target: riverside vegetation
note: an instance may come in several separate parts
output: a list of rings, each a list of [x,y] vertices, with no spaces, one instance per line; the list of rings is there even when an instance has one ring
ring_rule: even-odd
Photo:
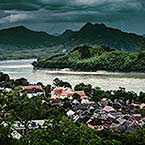
[[[145,128],[139,129],[132,132],[129,132],[125,130],[119,131],[108,130],[98,131],[87,127],[85,124],[77,122],[76,123],[66,116],[66,112],[69,105],[67,99],[63,100],[65,105],[60,107],[56,106],[50,104],[51,100],[50,97],[50,93],[53,88],[55,86],[68,87],[72,87],[68,82],[60,81],[54,82],[54,86],[48,84],[49,85],[45,86],[41,83],[37,83],[44,88],[46,94],[44,95],[36,96],[29,98],[26,93],[20,95],[21,86],[30,85],[30,84],[26,79],[22,78],[15,80],[11,79],[7,74],[0,73],[0,87],[5,89],[0,89],[0,109],[1,113],[0,124],[0,145],[61,145],[130,145],[128,144],[137,145],[145,145]],[[88,85],[82,84],[77,84],[74,89],[79,90],[84,90],[88,95],[92,91],[91,100],[96,102],[97,101],[104,97],[112,99],[121,99],[125,102],[128,100],[133,100],[139,102],[145,102],[145,95],[142,91],[138,96],[136,93],[132,92],[125,91],[125,89],[121,89],[114,91],[114,94],[112,96],[112,91],[106,91],[102,90],[98,87],[94,88],[89,84]],[[16,120],[20,120],[21,122],[26,124],[26,130],[28,125],[27,123],[31,120],[35,120],[38,119],[46,119],[45,128],[39,128],[36,130],[27,130],[23,136],[19,140],[13,138],[12,133],[13,129],[12,125]],[[10,92],[6,92],[6,88],[10,88],[11,90]],[[145,111],[140,110],[144,116],[145,115]],[[2,115],[7,114],[5,117]]]

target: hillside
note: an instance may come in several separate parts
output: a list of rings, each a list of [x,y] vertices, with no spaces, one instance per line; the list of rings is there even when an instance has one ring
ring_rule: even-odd
[[[22,26],[18,26],[20,27],[16,27],[3,30],[0,31],[0,43],[4,45],[12,45],[16,47],[12,49],[16,49],[18,50],[19,48],[24,49],[27,47],[29,49],[34,49],[35,47],[40,48],[47,46],[54,46],[54,42],[55,42],[57,38],[54,36],[52,36],[44,32],[38,32],[32,31]]]
[[[39,59],[38,61],[34,62],[33,61],[33,66],[38,69],[40,68],[61,69],[68,68],[72,70],[83,71],[94,71],[101,70],[114,71],[129,72],[133,71],[138,72],[144,72],[145,70],[145,53],[143,52],[124,52],[112,49],[111,49],[108,47],[103,46],[99,46],[94,48],[90,48],[90,47],[85,46],[83,47],[79,47],[74,49],[74,50],[67,54],[61,55],[57,55],[43,59]]]
[[[64,39],[65,46],[67,46],[73,48],[82,45],[94,46],[103,44],[110,47],[114,49],[125,51],[140,51],[143,46],[145,42],[145,38],[144,38],[141,36],[131,33],[126,33],[120,30],[108,27],[106,25],[102,24],[96,24],[88,23],[82,27],[79,31],[74,32],[70,30],[68,30],[59,37]]]
[[[68,52],[72,50],[74,48],[80,46],[86,45],[90,46],[95,47],[98,45],[102,45],[103,44],[117,50],[128,51],[144,51],[145,49],[145,37],[141,36],[135,34],[122,32],[121,30],[116,29],[105,26],[107,25],[101,24],[94,24],[88,23],[82,27],[79,31],[66,30],[62,35],[56,36],[50,35],[44,32],[38,32],[30,30],[22,26],[15,27],[2,30],[0,30],[0,59],[13,58],[21,58],[42,57],[51,56],[55,54],[60,54],[63,52]]]
[[[59,50],[57,48],[53,48],[53,47],[57,42],[59,45],[59,38],[48,34],[44,32],[38,32],[30,30],[23,26],[17,26],[19,27],[7,28],[9,29],[0,30],[0,57],[1,55],[0,59],[2,59],[2,57],[11,58],[21,58],[37,57],[43,55],[44,57],[47,52],[47,56],[49,53],[54,54]]]

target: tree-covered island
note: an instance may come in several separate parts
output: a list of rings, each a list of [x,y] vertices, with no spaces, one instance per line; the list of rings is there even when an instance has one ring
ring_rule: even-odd
[[[145,72],[145,52],[124,52],[117,50],[115,50],[103,45],[99,46],[94,48],[86,46],[78,47],[74,49],[70,52],[66,54],[55,55],[51,57],[38,59],[36,62],[33,62],[33,66],[38,69],[40,68],[59,69],[69,68],[70,70],[81,71],[91,71],[104,70],[109,71],[132,72],[130,71],[139,72]]]

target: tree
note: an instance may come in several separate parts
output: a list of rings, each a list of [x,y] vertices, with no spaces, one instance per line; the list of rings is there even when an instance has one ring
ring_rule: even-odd
[[[56,77],[53,81],[53,84],[58,87],[66,87],[64,88],[68,87],[66,88],[71,88],[73,87],[69,84],[71,83],[65,82],[57,78]]]
[[[22,137],[19,141],[19,144],[22,145],[50,145],[51,141],[51,139],[47,132],[41,129],[37,129],[39,130],[35,130],[30,132],[26,135]]]
[[[80,102],[81,100],[81,96],[79,94],[75,93],[75,95],[74,93],[72,97],[75,101],[76,100]]]
[[[140,91],[139,100],[140,102],[144,102],[145,104],[145,93],[141,92]]]
[[[19,86],[25,86],[29,84],[30,83],[26,80],[28,79],[22,78],[18,79],[15,80],[15,85],[17,86],[21,85]]]
[[[90,58],[91,56],[91,54],[88,46],[83,46],[79,48],[79,50],[81,58],[82,59]]]
[[[14,79],[10,79],[9,81],[5,82],[3,86],[9,88],[13,88],[11,89],[15,88],[15,83]]]
[[[104,92],[103,90],[100,89],[102,88],[96,87],[92,89],[92,95],[91,100],[97,102],[95,101],[99,101],[100,100],[102,95]]]
[[[48,84],[46,87],[44,87],[46,95],[46,96],[50,96],[51,94],[51,85]]]
[[[25,128],[25,134],[29,129],[29,121],[37,119],[41,119],[42,115],[43,117],[42,110],[42,102],[40,97],[38,96],[39,97],[34,97],[30,99],[26,99],[25,101],[19,102],[16,104],[15,105],[14,111],[13,112],[13,116],[23,124]]]
[[[99,140],[94,138],[92,139],[88,142],[88,145],[102,145],[102,143],[103,145],[102,140]]]
[[[92,85],[91,84],[87,84],[87,85],[83,83],[81,83],[79,84],[74,87],[75,92],[76,91],[82,91],[83,90],[84,91],[86,95],[91,96],[92,96]]]
[[[14,140],[11,134],[12,133],[11,126],[10,124],[4,123],[5,124],[7,125],[0,124],[0,145],[18,145],[17,142],[17,141],[15,138]]]
[[[10,79],[9,75],[7,74],[3,74],[5,73],[0,72],[0,85],[5,83],[9,81]]]
[[[63,145],[60,141],[55,139],[55,140],[52,141],[51,145]]]

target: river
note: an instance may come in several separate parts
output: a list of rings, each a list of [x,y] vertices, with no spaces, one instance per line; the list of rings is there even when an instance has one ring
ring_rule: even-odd
[[[23,77],[27,78],[29,82],[34,83],[41,82],[45,84],[51,84],[53,83],[53,79],[57,78],[70,82],[73,86],[77,84],[82,82],[85,83],[89,83],[95,86],[101,87],[102,89],[109,90],[115,90],[119,88],[120,87],[124,87],[128,90],[137,92],[144,91],[145,93],[145,73],[117,73],[101,71],[93,72],[77,72],[66,70],[67,69],[61,70],[34,70],[32,65],[30,64],[35,60],[30,59],[28,60],[14,60],[4,61],[0,61],[0,72],[3,72],[9,74],[11,78],[15,79]]]

